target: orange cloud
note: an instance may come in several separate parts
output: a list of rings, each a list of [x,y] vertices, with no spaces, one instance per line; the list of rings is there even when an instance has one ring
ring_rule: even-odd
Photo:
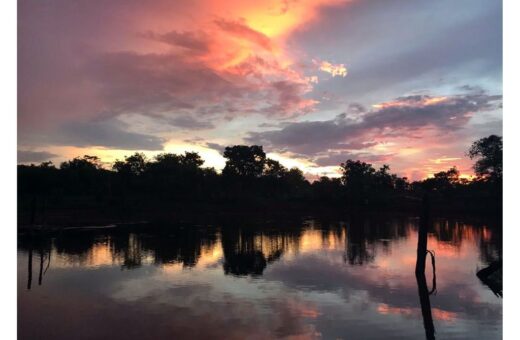
[[[174,22],[169,25],[161,19],[151,22],[146,18],[140,25],[146,33],[141,36],[170,46],[170,51],[163,46],[149,45],[145,42],[147,53],[173,53],[184,56],[186,61],[200,63],[229,83],[238,84],[240,89],[246,88],[258,98],[248,96],[249,106],[232,109],[243,113],[252,112],[275,113],[282,115],[294,115],[310,111],[318,101],[302,98],[305,94],[309,93],[318,79],[315,75],[305,75],[302,65],[301,55],[294,54],[286,45],[286,40],[293,31],[318,18],[320,7],[343,4],[347,1],[329,0],[307,0],[298,2],[288,1],[264,1],[260,2],[238,1],[229,1],[219,2],[217,7],[213,1],[205,1],[193,4],[191,8],[184,8],[185,12],[190,14],[191,20]],[[346,69],[343,64],[334,65],[323,61],[319,68],[335,76],[346,76]],[[182,10],[177,8],[177,13],[154,13],[159,16],[171,15],[172,18],[181,16]],[[261,109],[261,103],[268,104]]]
[[[319,8],[323,6],[328,6],[346,3],[348,1],[342,0],[310,0],[292,1],[288,0],[284,1],[273,0],[261,1],[249,1],[234,0],[223,2],[221,12],[225,11],[236,17],[242,17],[249,23],[250,27],[270,37],[281,37],[286,36],[291,33],[296,29],[318,17]],[[220,7],[222,2],[218,2]]]

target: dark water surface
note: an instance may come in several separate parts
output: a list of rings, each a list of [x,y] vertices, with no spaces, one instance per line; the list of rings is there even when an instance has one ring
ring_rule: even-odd
[[[18,257],[18,331],[20,339],[293,339],[425,339],[425,330],[415,270],[418,218],[347,218],[343,221],[308,220],[297,222],[234,223],[210,226],[191,225],[177,226],[149,226],[68,231],[44,237],[19,236]],[[436,275],[436,291],[428,296],[436,339],[500,339],[502,335],[502,298],[497,296],[474,274],[500,256],[501,233],[490,223],[469,223],[455,219],[437,219],[432,222],[427,247],[435,253]],[[428,257],[426,279],[428,290],[432,289],[432,265]]]

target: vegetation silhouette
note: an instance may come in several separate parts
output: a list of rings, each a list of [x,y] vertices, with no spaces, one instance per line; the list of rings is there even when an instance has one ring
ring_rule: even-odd
[[[372,165],[358,160],[348,160],[340,164],[341,178],[323,177],[310,183],[299,168],[288,169],[275,160],[267,158],[262,146],[237,145],[226,147],[223,154],[227,162],[221,174],[213,168],[203,167],[204,161],[197,152],[187,152],[183,154],[162,153],[149,160],[144,154],[137,153],[114,162],[108,170],[98,157],[86,155],[64,162],[57,168],[50,162],[44,162],[38,165],[18,165],[18,191],[19,225],[26,225],[77,221],[81,215],[106,215],[113,219],[123,219],[139,211],[168,214],[174,211],[213,210],[234,212],[285,211],[296,210],[308,212],[318,208],[361,210],[419,210],[422,197],[427,193],[430,198],[432,209],[483,212],[500,215],[502,207],[502,137],[492,135],[474,142],[469,149],[468,156],[476,161],[474,166],[476,177],[471,180],[460,178],[460,173],[455,167],[439,172],[424,180],[411,182],[405,177],[400,177],[390,172],[390,167],[386,164],[376,170]]]

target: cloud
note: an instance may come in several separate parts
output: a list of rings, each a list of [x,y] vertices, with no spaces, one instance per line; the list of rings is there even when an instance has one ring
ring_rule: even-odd
[[[100,88],[99,97],[103,104],[103,114],[115,116],[131,112],[152,115],[174,116],[190,114],[207,115],[229,115],[233,116],[254,113],[262,113],[275,116],[294,115],[308,112],[316,102],[302,96],[311,90],[309,83],[304,80],[296,78],[292,79],[275,64],[271,64],[259,57],[249,58],[227,70],[215,70],[202,62],[176,54],[141,54],[130,52],[118,52],[100,55],[88,64],[86,70],[91,82]],[[277,74],[267,79],[260,75],[265,72]],[[252,80],[246,74],[258,74]]]
[[[494,110],[501,100],[501,96],[497,95],[477,94],[464,94],[458,95],[439,97],[427,95],[416,95],[396,98],[396,100],[375,105],[373,109],[365,114],[360,121],[352,119],[345,115],[340,115],[331,120],[295,122],[285,125],[282,129],[250,133],[246,140],[252,143],[262,144],[272,149],[282,150],[307,155],[313,155],[332,150],[353,150],[366,148],[374,145],[379,142],[398,137],[406,133],[412,138],[421,130],[433,130],[443,134],[448,134],[466,126],[475,112]]]
[[[60,134],[53,137],[48,138],[46,142],[57,145],[63,145],[81,147],[102,147],[115,149],[136,150],[162,150],[165,140],[159,137],[127,131],[124,123],[114,120],[108,120],[104,121],[82,122],[67,123],[60,128]]]
[[[342,77],[346,77],[347,73],[347,69],[344,64],[333,64],[327,61],[323,61],[313,60],[313,63],[322,71],[331,74],[333,78],[334,77],[338,76]]]
[[[320,60],[331,58],[347,63],[349,73],[345,80],[322,82],[315,86],[314,93],[331,92],[339,98],[335,108],[347,102],[357,101],[365,104],[391,98],[421,88],[425,89],[455,87],[469,83],[478,84],[491,92],[501,92],[502,80],[502,3],[479,0],[470,3],[441,0],[433,2],[417,2],[374,0],[370,1],[351,1],[348,6],[322,9],[319,22],[311,23],[306,30],[295,34],[293,38],[302,49],[315,52],[314,58]],[[323,102],[316,106],[318,110],[334,103]],[[410,29],[411,21],[414,29]]]
[[[152,132],[155,122],[187,130],[217,129],[222,122],[241,116],[259,114],[276,118],[297,116],[312,111],[317,101],[306,98],[314,83],[287,44],[289,34],[306,23],[315,19],[321,5],[340,4],[334,0],[314,0],[281,5],[276,0],[256,4],[234,1],[217,4],[205,0],[200,3],[156,1],[153,5],[115,0],[103,6],[87,2],[74,4],[63,0],[56,0],[48,4],[29,0],[20,6],[19,27],[19,77],[18,108],[20,144],[25,146],[45,144],[152,150],[162,149],[164,130],[155,129],[154,135],[127,131],[129,127],[115,122],[130,117],[142,117],[140,128]],[[118,13],[113,17],[107,13]]]
[[[360,115],[365,113],[367,110],[362,104],[358,103],[350,103],[348,106],[349,112],[351,113]]]
[[[144,38],[161,42],[173,46],[185,48],[186,50],[195,55],[209,53],[211,42],[211,37],[205,32],[201,30],[193,32],[194,31],[185,31],[179,32],[174,30],[166,33],[159,33],[151,31],[148,31],[140,35]]]
[[[209,114],[229,117],[258,113],[279,116],[297,115],[308,112],[317,101],[303,98],[312,89],[311,83],[286,45],[287,34],[315,18],[320,6],[341,3],[329,0],[313,0],[291,5],[270,1],[256,4],[231,1],[216,5],[210,2],[194,3],[174,3],[159,0],[152,5],[115,1],[106,6],[84,3],[73,6],[65,1],[56,0],[53,4],[43,5],[29,1],[20,8],[20,89],[19,96],[21,129],[39,129],[40,121],[51,126],[57,122],[93,119],[126,114],[165,114],[171,116],[190,114]],[[105,17],[107,13],[118,13],[118,19],[91,22],[90,17]],[[190,20],[183,19],[188,13]]]
[[[181,128],[188,130],[192,130],[209,129],[215,127],[211,122],[207,121],[198,120],[190,116],[184,115],[186,116],[181,116],[169,118],[165,118],[166,121],[172,125]]]
[[[236,37],[250,41],[256,44],[269,51],[271,51],[273,48],[270,38],[264,34],[253,29],[248,26],[247,25],[244,20],[238,21],[234,20],[216,19],[214,22],[219,28],[231,34]]]
[[[22,150],[18,150],[17,155],[18,153],[18,157],[17,161],[20,163],[37,162],[49,161],[47,160],[57,157],[58,155],[45,151],[40,151]]]
[[[106,112],[113,115],[135,112],[151,115],[170,112],[172,116],[177,112],[197,110],[201,108],[207,109],[215,106],[220,103],[220,99],[236,99],[238,103],[243,94],[247,89],[232,81],[224,78],[210,69],[199,63],[188,60],[179,55],[173,54],[140,54],[132,52],[119,52],[100,55],[88,65],[88,73],[93,81],[103,89],[101,96],[106,106]]]
[[[225,150],[226,146],[216,143],[211,142],[207,142],[206,144],[205,142],[205,146],[209,148],[217,151],[222,154],[223,154],[224,150]]]
[[[303,99],[301,94],[308,92],[308,83],[298,83],[286,81],[277,81],[271,84],[273,91],[276,95],[277,100],[271,102],[270,106],[262,111],[273,114],[288,113],[296,114],[300,112],[306,113],[312,111],[312,106],[318,102],[311,99]]]

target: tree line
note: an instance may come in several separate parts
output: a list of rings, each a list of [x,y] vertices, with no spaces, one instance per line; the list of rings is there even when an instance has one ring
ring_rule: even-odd
[[[204,167],[204,161],[197,152],[186,152],[182,154],[162,153],[149,160],[143,153],[136,153],[113,163],[110,169],[105,168],[98,157],[87,155],[63,162],[58,168],[51,162],[44,162],[38,165],[18,165],[18,196],[20,209],[26,209],[34,199],[44,200],[48,206],[92,205],[116,206],[128,202],[134,202],[136,206],[151,204],[168,204],[172,203],[189,204],[204,203],[227,204],[233,206],[275,205],[282,202],[343,207],[373,207],[404,208],[414,206],[427,192],[438,205],[501,209],[502,194],[502,137],[493,135],[474,141],[466,154],[474,161],[475,179],[469,180],[460,178],[460,173],[455,167],[437,173],[431,178],[411,182],[406,178],[392,173],[386,164],[376,170],[373,165],[357,160],[348,160],[340,164],[341,177],[333,178],[324,176],[310,183],[299,168],[287,168],[277,161],[267,157],[261,145],[238,145],[226,147],[223,153],[226,163],[221,173],[212,168]]]

